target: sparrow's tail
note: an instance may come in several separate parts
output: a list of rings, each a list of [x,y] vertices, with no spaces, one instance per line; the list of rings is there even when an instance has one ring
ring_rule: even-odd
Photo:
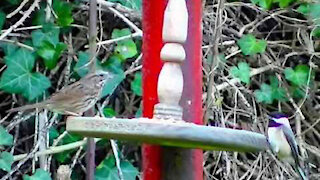
[[[308,180],[308,178],[305,174],[304,170],[299,166],[296,166],[296,169],[299,175],[302,180]]]
[[[7,112],[11,112],[24,111],[37,108],[43,109],[45,105],[45,103],[43,102],[39,103],[37,103],[23,106],[15,108],[12,108],[7,111]]]

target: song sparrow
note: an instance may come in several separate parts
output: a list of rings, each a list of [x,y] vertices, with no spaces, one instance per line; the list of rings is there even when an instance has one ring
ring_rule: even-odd
[[[72,115],[80,115],[84,112],[91,108],[97,101],[100,97],[103,87],[107,79],[111,77],[111,73],[99,71],[101,72],[88,74],[88,75],[78,81],[71,84],[63,88],[54,94],[46,100],[42,102],[10,109],[8,112],[23,111],[36,108],[43,109],[47,109],[54,112],[61,114]]]

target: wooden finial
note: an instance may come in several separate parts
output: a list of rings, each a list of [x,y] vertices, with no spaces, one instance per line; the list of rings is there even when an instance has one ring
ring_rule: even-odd
[[[163,31],[162,30],[163,40],[166,42],[176,42],[183,43],[185,42],[187,37],[188,19],[188,14],[185,0],[169,0],[169,1],[165,10],[164,16]]]
[[[175,119],[182,120],[182,109],[179,105],[183,89],[183,76],[181,68],[181,64],[185,60],[186,56],[185,51],[182,44],[186,41],[187,35],[188,19],[188,15],[185,0],[169,0],[164,16],[163,33],[163,41],[167,43],[163,47],[160,54],[162,60],[165,62],[159,75],[158,86],[158,94],[159,102],[155,107],[154,113],[154,117],[164,119],[170,118]]]

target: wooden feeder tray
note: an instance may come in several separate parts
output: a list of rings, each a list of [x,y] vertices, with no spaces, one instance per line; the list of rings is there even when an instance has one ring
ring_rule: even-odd
[[[69,117],[66,126],[68,132],[90,137],[98,137],[112,139],[116,139],[128,141],[133,141],[143,143],[155,144],[163,146],[170,146],[186,148],[210,150],[236,151],[243,152],[249,152],[262,151],[268,149],[268,143],[265,136],[259,133],[243,130],[239,130],[217,127],[203,126],[185,122],[183,121],[170,120],[150,119],[145,118],[131,119],[105,118],[97,117]]]

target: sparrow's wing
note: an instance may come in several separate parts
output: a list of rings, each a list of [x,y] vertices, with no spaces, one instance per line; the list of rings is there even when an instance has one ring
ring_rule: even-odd
[[[292,155],[297,165],[301,165],[299,163],[298,148],[295,138],[293,131],[290,129],[292,128],[290,128],[285,125],[284,125],[281,127],[285,136],[287,141],[288,141],[289,144],[291,149]]]

